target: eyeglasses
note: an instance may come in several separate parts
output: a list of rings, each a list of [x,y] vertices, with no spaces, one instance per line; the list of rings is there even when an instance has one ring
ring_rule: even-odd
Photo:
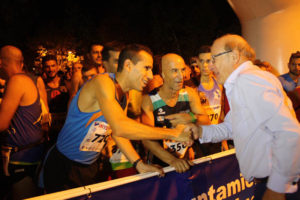
[[[232,52],[232,50],[227,50],[229,51],[222,52],[218,54],[214,55],[212,55],[212,62],[214,65],[215,61],[215,58],[222,55]]]

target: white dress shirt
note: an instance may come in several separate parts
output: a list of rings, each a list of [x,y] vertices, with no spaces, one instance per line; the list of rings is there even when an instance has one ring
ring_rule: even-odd
[[[201,143],[212,142],[218,142],[228,139],[233,139],[241,172],[248,181],[254,178],[259,178],[268,177],[267,187],[274,191],[281,193],[288,192],[295,192],[298,186],[292,183],[298,180],[300,172],[300,127],[299,123],[295,117],[291,102],[284,91],[279,81],[275,76],[268,72],[263,71],[249,61],[241,65],[229,76],[224,85],[229,103],[230,109],[223,123],[217,125],[203,126],[203,135],[200,141]]]

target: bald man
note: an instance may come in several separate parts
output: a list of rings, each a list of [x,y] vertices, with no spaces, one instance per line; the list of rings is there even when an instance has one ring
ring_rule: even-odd
[[[176,54],[170,53],[162,56],[162,71],[163,85],[155,92],[143,97],[142,107],[143,113],[142,118],[142,122],[151,126],[172,128],[179,124],[197,123],[198,124],[209,124],[209,119],[201,105],[200,100],[196,92],[190,88],[183,89],[183,80],[186,68],[183,58]],[[189,148],[181,143],[170,140],[157,141],[149,140],[144,140],[143,143],[155,156],[152,163],[164,166],[170,165],[175,168],[176,171],[180,173],[187,171],[193,163],[185,158],[187,158],[187,149]]]
[[[3,100],[0,105],[0,132],[6,131],[2,133],[4,138],[1,144],[2,155],[5,155],[6,161],[10,161],[4,165],[4,174],[12,180],[18,181],[28,175],[33,177],[36,168],[41,158],[43,151],[43,145],[41,144],[43,140],[43,136],[40,123],[41,117],[41,108],[38,90],[33,81],[30,77],[23,73],[23,59],[22,52],[17,48],[13,46],[3,46],[0,51],[0,66],[4,71],[8,78]]]
[[[223,123],[215,125],[199,127],[199,133],[194,137],[200,137],[200,142],[219,142],[223,140],[233,139],[235,146],[237,159],[242,173],[246,180],[256,182],[255,187],[255,199],[274,200],[281,199],[285,199],[284,193],[294,193],[297,189],[297,183],[299,179],[300,169],[300,126],[295,116],[291,103],[283,89],[278,79],[273,75],[260,69],[251,62],[255,59],[255,52],[242,36],[228,34],[214,41],[211,49],[212,61],[219,73],[216,73],[219,81],[225,88],[230,107],[230,111],[227,114]],[[292,199],[300,199],[298,191],[298,196]],[[287,195],[288,200],[291,195]]]

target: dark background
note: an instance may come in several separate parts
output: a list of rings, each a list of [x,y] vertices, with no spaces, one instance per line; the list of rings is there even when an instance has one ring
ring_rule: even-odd
[[[116,40],[126,43],[139,43],[147,45],[152,49],[155,54],[162,54],[168,52],[175,52],[180,54],[186,58],[193,55],[196,49],[203,44],[211,44],[215,38],[226,33],[233,33],[240,34],[241,30],[238,19],[229,5],[226,0],[187,0],[178,2],[173,0],[148,0],[131,0],[85,1],[64,0],[59,1],[21,0],[0,0],[0,45],[11,44],[16,45],[22,49],[27,59],[32,60],[38,45],[42,45],[47,48],[64,48],[75,49],[78,54],[84,54],[88,45],[94,41],[99,41],[102,43],[109,41]]]

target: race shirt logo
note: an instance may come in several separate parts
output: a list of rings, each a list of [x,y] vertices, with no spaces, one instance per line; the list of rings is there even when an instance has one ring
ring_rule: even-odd
[[[164,120],[164,116],[157,116],[157,121],[159,122],[163,122]]]
[[[164,110],[161,108],[159,108],[158,111],[158,115],[165,115],[166,114]]]

